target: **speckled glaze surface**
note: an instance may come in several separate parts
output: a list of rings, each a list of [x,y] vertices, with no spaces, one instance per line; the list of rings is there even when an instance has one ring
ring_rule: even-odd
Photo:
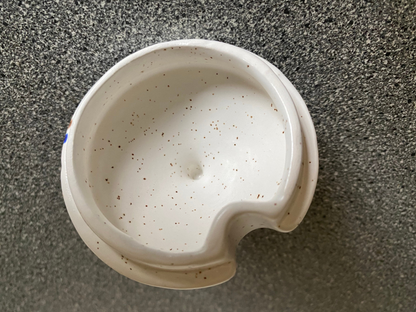
[[[242,237],[256,228],[267,227],[281,231],[291,231],[301,222],[311,201],[316,183],[318,167],[317,147],[313,124],[306,109],[299,116],[294,100],[305,104],[291,84],[289,91],[281,79],[282,74],[270,64],[248,51],[219,42],[203,40],[181,40],[154,45],[131,55],[116,65],[99,80],[84,98],[74,114],[65,137],[62,158],[62,176],[63,192],[69,210],[77,210],[83,219],[72,218],[76,226],[88,226],[98,239],[93,248],[104,261],[117,255],[116,271],[127,271],[125,275],[151,285],[173,288],[198,288],[214,285],[229,279],[235,272],[235,247]],[[302,119],[309,125],[307,129],[299,124]],[[302,145],[310,147],[308,153]]]
[[[110,312],[115,311],[187,312],[204,311],[292,311],[296,312],[413,311],[416,304],[416,229],[415,225],[416,211],[416,139],[415,22],[416,8],[413,0],[397,1],[324,0],[298,1],[134,1],[4,1],[0,4],[0,310],[25,312],[88,311]],[[153,44],[187,38],[202,38],[229,43],[255,53],[279,68],[298,90],[307,106],[315,126],[319,150],[319,176],[313,201],[301,225],[288,234],[266,229],[253,230],[241,240],[236,253],[238,266],[235,276],[226,283],[200,290],[180,291],[150,287],[123,276],[101,261],[83,242],[72,223],[64,203],[60,182],[62,142],[71,117],[85,94],[104,73],[128,55]]]

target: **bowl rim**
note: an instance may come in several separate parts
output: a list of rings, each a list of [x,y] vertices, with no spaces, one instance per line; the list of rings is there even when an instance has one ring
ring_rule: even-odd
[[[115,65],[98,80],[81,101],[72,118],[72,125],[67,134],[61,161],[65,167],[69,188],[77,208],[84,220],[96,235],[109,245],[136,261],[159,267],[164,266],[179,270],[192,266],[200,267],[218,265],[232,258],[233,244],[226,239],[232,220],[242,214],[253,213],[274,221],[281,217],[291,199],[295,189],[301,166],[302,148],[301,128],[294,103],[286,88],[270,67],[259,57],[243,49],[221,42],[197,39],[191,40],[182,40],[160,43],[138,51],[126,57]],[[193,47],[211,49],[218,52],[231,53],[248,64],[263,77],[263,81],[258,81],[263,87],[267,86],[273,94],[269,94],[275,103],[277,98],[285,109],[284,114],[287,121],[287,131],[285,131],[287,151],[286,163],[287,171],[286,176],[274,199],[274,211],[269,211],[271,202],[259,203],[246,202],[232,203],[223,207],[214,219],[206,239],[204,243],[199,250],[173,254],[146,246],[114,226],[97,207],[90,207],[83,202],[79,185],[75,176],[74,147],[74,135],[83,112],[94,95],[106,81],[112,77],[115,73],[133,61],[149,53],[159,50],[179,46]]]

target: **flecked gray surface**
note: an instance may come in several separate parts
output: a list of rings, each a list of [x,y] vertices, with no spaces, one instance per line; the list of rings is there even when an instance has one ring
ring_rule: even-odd
[[[0,289],[0,311],[341,311],[414,311],[416,304],[416,178],[416,96],[416,5],[414,1],[234,1],[192,1],[117,3],[106,1],[45,1],[0,1]],[[238,272],[232,280],[220,286],[198,291],[172,291],[145,286],[123,277],[102,263],[83,243],[71,223],[62,198],[59,178],[61,145],[68,122],[81,98],[99,77],[119,60],[139,49],[155,43],[182,38],[202,38],[218,40],[245,48],[271,61],[294,83],[307,103],[316,127],[320,154],[320,174],[314,201],[303,223],[292,234],[282,234],[269,230],[258,230],[245,237],[238,247]]]

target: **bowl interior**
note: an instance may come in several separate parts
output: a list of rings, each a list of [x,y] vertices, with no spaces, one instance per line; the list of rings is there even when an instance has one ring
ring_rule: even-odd
[[[204,48],[176,47],[153,52],[136,59],[112,75],[92,97],[79,120],[74,140],[75,175],[79,184],[83,186],[83,196],[92,205],[96,205],[112,224],[135,240],[149,247],[174,253],[197,251],[204,243],[215,216],[229,203],[241,201],[268,201],[274,196],[281,182],[286,160],[286,121],[267,93],[251,74],[249,68],[242,60]]]

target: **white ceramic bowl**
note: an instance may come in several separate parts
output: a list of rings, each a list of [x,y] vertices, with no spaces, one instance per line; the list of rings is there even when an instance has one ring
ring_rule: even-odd
[[[257,228],[265,227],[284,232],[291,231],[301,222],[313,197],[318,171],[318,158],[315,131],[305,104],[290,82],[272,65],[250,52],[224,43],[202,40],[182,40],[158,44],[134,53],[117,64],[104,75],[86,95],[75,112],[67,132],[62,153],[62,184],[65,201],[72,220],[83,240],[102,260],[119,272],[142,283],[169,288],[197,288],[210,286],[229,280],[235,273],[235,247],[244,235]]]

